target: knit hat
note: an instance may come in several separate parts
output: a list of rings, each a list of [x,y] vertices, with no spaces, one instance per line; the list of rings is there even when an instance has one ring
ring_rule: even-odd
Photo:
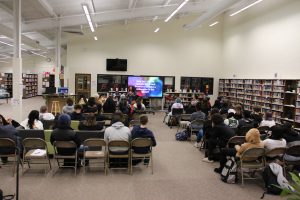
[[[70,125],[71,121],[71,119],[69,115],[67,114],[61,114],[58,119],[58,123],[61,125]]]
[[[179,98],[178,98],[174,101],[177,103],[181,103],[181,99]]]
[[[228,111],[228,115],[230,113],[236,114],[236,111],[233,109],[229,109]]]

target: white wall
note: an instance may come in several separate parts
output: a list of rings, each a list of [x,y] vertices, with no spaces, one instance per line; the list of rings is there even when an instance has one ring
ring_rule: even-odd
[[[219,71],[221,64],[221,52],[222,30],[220,26],[202,28],[194,31],[186,31],[181,27],[184,23],[194,19],[182,19],[169,22],[171,23],[157,22],[136,22],[130,23],[127,27],[124,25],[114,25],[101,27],[97,34],[99,39],[98,41],[94,41],[92,36],[85,36],[73,38],[68,42],[67,63],[69,73],[69,84],[70,92],[74,92],[75,88],[75,73],[92,73],[92,94],[96,93],[96,89],[97,74],[107,74],[151,75],[176,76],[176,82],[175,87],[179,91],[180,83],[180,76],[211,77],[215,78],[214,94],[217,94],[218,78],[220,74]],[[128,59],[128,71],[120,73],[116,72],[106,72],[106,58],[123,58]],[[157,33],[153,32],[157,26],[162,29]]]
[[[300,78],[300,0],[266,0],[232,18],[225,14],[224,23],[223,58],[223,78],[233,78],[234,74],[237,78],[275,78],[274,74],[278,72],[278,78],[289,79]]]

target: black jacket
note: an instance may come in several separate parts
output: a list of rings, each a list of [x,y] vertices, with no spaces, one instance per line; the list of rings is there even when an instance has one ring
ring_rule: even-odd
[[[235,136],[235,134],[234,130],[229,127],[223,123],[221,124],[216,126],[212,128],[211,133],[210,141],[211,140],[217,141],[217,143],[221,148],[225,147],[228,141],[231,137]]]
[[[77,147],[81,146],[80,145],[80,141],[76,136],[75,132],[71,129],[63,129],[57,128],[55,129],[54,129],[51,135],[50,140],[51,144],[53,144],[55,140],[56,141],[74,141]],[[63,151],[60,149],[58,149],[58,153],[64,155],[68,155],[74,153],[75,149],[64,149]]]
[[[81,122],[80,123],[78,127],[79,130],[102,130],[103,128],[103,126],[101,124],[97,123],[97,124],[93,126],[89,126],[85,125],[83,121]]]
[[[5,126],[0,126],[0,138],[8,138],[12,140],[16,143],[17,147],[21,148],[20,147],[20,139],[19,139],[17,130],[11,125],[3,125]],[[6,154],[13,153],[15,149],[7,148],[0,148],[0,153]]]
[[[132,136],[132,140],[136,138],[150,138],[152,141],[152,146],[156,146],[156,141],[154,135],[152,131],[146,128],[142,128],[139,126],[135,126],[131,132]],[[150,147],[135,147],[133,149],[135,153],[145,153],[149,152]]]
[[[72,121],[73,120],[80,121],[85,120],[85,118],[83,114],[82,113],[78,113],[74,112],[70,115]]]

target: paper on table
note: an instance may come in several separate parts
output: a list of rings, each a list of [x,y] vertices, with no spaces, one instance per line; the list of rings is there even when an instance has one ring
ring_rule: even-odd
[[[31,156],[42,156],[46,155],[46,150],[42,149],[35,149],[31,154]]]

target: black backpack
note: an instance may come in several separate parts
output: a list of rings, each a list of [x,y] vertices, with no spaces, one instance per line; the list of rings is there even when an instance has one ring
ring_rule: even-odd
[[[267,190],[263,195],[261,198],[262,199],[264,198],[264,194],[266,193],[270,194],[279,195],[281,194],[282,190],[279,185],[277,181],[277,176],[273,174],[273,173],[270,167],[268,165],[264,170],[262,175],[264,180],[265,186]]]
[[[237,172],[237,164],[234,157],[229,157],[231,158],[228,158],[226,163],[221,173],[221,180],[226,183],[233,184],[237,183],[237,177],[238,179]]]

